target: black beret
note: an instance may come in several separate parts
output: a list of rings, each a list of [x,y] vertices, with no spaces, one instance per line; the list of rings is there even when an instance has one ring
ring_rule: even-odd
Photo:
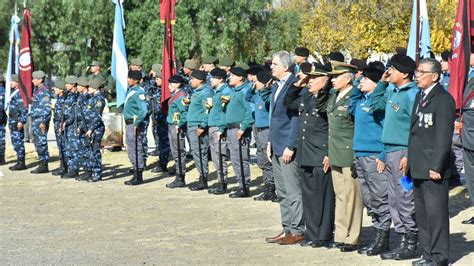
[[[142,73],[139,71],[130,70],[128,74],[128,78],[135,80],[139,80],[138,81],[142,79]]]
[[[206,81],[207,74],[206,73],[206,72],[199,70],[195,70],[191,73],[191,77],[204,81]]]
[[[335,61],[344,62],[345,60],[345,58],[343,54],[339,52],[331,52],[329,55],[329,57],[331,61]]]
[[[297,47],[295,50],[295,54],[298,56],[304,57],[308,57],[310,52],[309,51],[307,48],[303,47]]]
[[[416,68],[416,64],[414,60],[410,57],[405,55],[397,54],[395,54],[390,60],[394,68],[403,73],[412,73],[414,72]]]
[[[449,50],[445,50],[447,51],[443,51],[441,54],[441,57],[443,61],[448,62],[450,55],[451,57],[451,51]]]
[[[239,67],[235,67],[231,69],[230,72],[235,75],[238,76],[246,78],[247,77],[247,73],[246,72],[243,68]]]
[[[302,62],[300,66],[301,72],[302,72],[306,74],[306,73],[311,72],[312,66],[312,64],[308,62],[303,62],[303,64]]]
[[[385,72],[385,65],[380,61],[372,61],[374,62],[370,62],[368,65],[369,68],[376,68],[383,72]]]
[[[378,68],[374,68],[368,67],[363,69],[363,75],[371,80],[376,83],[380,80],[384,72]]]
[[[252,75],[256,75],[263,70],[262,66],[258,65],[254,66],[250,67],[250,68],[247,72],[247,74]]]
[[[363,69],[367,67],[367,64],[365,60],[356,58],[353,58],[350,62],[350,64],[356,66],[358,70],[359,71],[363,71]]]
[[[185,81],[183,77],[179,75],[174,75],[172,76],[168,79],[169,83],[178,83],[182,84],[186,82]]]
[[[210,75],[215,78],[225,79],[227,76],[227,75],[226,71],[220,68],[215,68],[210,71]]]
[[[271,73],[268,71],[263,70],[256,74],[258,81],[264,84],[268,83],[273,77]]]
[[[396,47],[395,49],[396,53],[402,55],[406,55],[407,53],[407,49],[403,47]]]

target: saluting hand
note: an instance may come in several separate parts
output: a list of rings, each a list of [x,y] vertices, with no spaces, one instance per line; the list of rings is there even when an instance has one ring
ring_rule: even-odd
[[[433,180],[439,180],[441,179],[441,175],[439,173],[432,170],[429,170],[430,178]]]
[[[390,68],[386,70],[382,76],[380,81],[385,82],[389,82],[390,76],[391,76],[390,71],[391,73],[391,68]]]
[[[330,167],[329,157],[327,156],[325,156],[323,160],[323,172],[326,173],[329,171]]]

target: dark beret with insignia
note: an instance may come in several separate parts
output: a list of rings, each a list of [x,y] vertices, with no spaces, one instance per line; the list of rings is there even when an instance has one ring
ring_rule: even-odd
[[[252,75],[256,75],[263,70],[264,70],[262,66],[258,65],[254,66],[250,67],[250,68],[247,72],[247,74]]]
[[[202,63],[205,64],[215,64],[219,62],[218,58],[214,56],[204,56],[202,59]]]
[[[445,50],[447,51],[443,51],[441,54],[441,57],[443,61],[448,62],[449,59],[451,55],[451,51],[449,50]]]
[[[243,68],[239,67],[235,67],[231,69],[230,72],[235,75],[238,76],[246,78],[247,77],[247,73]]]
[[[310,52],[309,51],[306,47],[297,47],[295,50],[295,54],[298,56],[304,57],[308,57]]]
[[[407,53],[407,49],[403,47],[396,47],[395,49],[396,53],[402,55],[406,55]]]
[[[412,73],[414,72],[416,68],[416,64],[414,60],[410,57],[405,55],[396,54],[395,53],[390,60],[392,64],[392,66],[400,72],[405,73]]]
[[[199,70],[195,70],[191,73],[191,77],[204,81],[206,81],[207,74],[206,73],[206,72]]]
[[[350,64],[356,66],[358,70],[359,71],[363,71],[363,69],[367,67],[367,64],[365,60],[356,58],[353,58],[350,62]]]
[[[368,78],[374,82],[377,83],[381,78],[384,72],[377,68],[374,68],[368,67],[364,69],[363,70],[363,76]]]
[[[344,62],[345,60],[345,59],[344,55],[340,52],[330,52],[329,56],[328,56],[331,61],[335,61]]]
[[[272,74],[268,71],[263,70],[258,73],[257,74],[257,80],[262,83],[265,84],[266,84],[273,78]]]
[[[133,71],[129,71],[128,75],[128,79],[129,78],[133,80],[137,80],[138,81],[142,79],[142,73],[139,71],[135,71],[131,70]]]
[[[181,84],[185,83],[185,81],[183,77],[179,75],[174,75],[172,76],[168,79],[169,83],[177,83]]]
[[[376,68],[383,72],[385,72],[385,68],[386,69],[384,64],[380,61],[372,61],[374,62],[370,62],[368,65],[369,68]]]
[[[214,68],[214,69],[210,71],[210,75],[214,78],[225,79],[227,76],[227,74],[225,70],[218,68]]]

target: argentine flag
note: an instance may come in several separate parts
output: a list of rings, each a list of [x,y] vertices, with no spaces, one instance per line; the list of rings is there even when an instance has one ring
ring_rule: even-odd
[[[413,0],[413,9],[409,40],[407,50],[407,55],[416,61],[416,54],[418,48],[419,50],[419,59],[429,58],[431,49],[430,38],[430,31],[428,15],[427,10],[426,0]],[[416,31],[417,23],[419,23],[419,42],[420,43],[416,44]],[[417,1],[419,1],[420,12],[419,13],[420,17],[417,19]]]
[[[112,0],[115,5],[115,14],[114,31],[113,40],[112,55],[112,59],[111,76],[115,79],[116,85],[117,103],[117,107],[124,103],[126,93],[128,85],[127,83],[128,73],[128,69],[126,52],[125,47],[125,42],[123,32],[124,27],[125,29],[125,23],[123,13],[123,5],[122,7],[123,0]]]
[[[7,110],[10,101],[11,93],[11,85],[10,87],[11,79],[11,74],[18,74],[18,60],[19,50],[20,36],[18,28],[18,23],[20,22],[20,18],[16,14],[11,17],[11,25],[9,37],[10,44],[9,49],[9,54],[7,66],[7,71],[5,79],[6,83],[5,84],[5,110]]]

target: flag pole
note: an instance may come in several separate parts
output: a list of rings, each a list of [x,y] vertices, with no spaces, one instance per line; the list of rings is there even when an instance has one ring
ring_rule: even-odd
[[[415,49],[416,47],[415,60],[416,64],[418,67],[420,56],[420,44],[419,46],[420,40],[420,4],[419,0],[416,0],[416,20],[417,18],[416,25],[416,40],[415,45],[416,43]]]

